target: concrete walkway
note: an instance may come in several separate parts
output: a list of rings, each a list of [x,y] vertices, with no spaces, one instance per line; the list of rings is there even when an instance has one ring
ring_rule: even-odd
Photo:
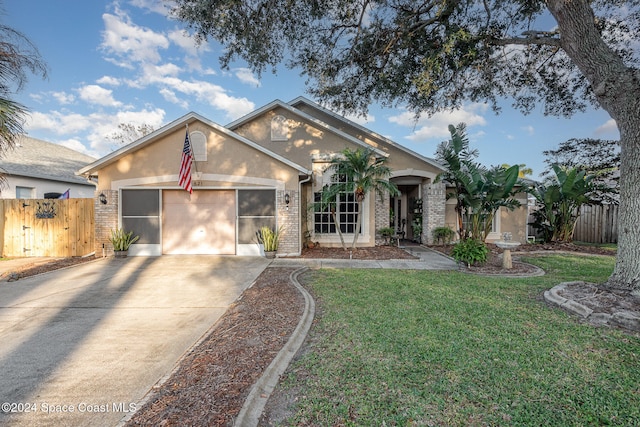
[[[165,256],[149,258],[105,259],[12,282],[0,282],[0,401],[5,402],[0,413],[0,425],[19,426],[114,426],[125,416],[136,409],[138,403],[157,382],[171,371],[182,356],[207,333],[232,302],[249,286],[268,264],[267,259],[256,257]]]

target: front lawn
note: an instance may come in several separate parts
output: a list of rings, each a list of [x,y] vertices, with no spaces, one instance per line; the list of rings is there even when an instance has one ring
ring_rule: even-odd
[[[558,309],[547,306],[542,300],[541,293],[559,282],[569,280],[604,281],[613,269],[614,258],[577,256],[548,256],[528,260],[550,271],[546,276],[523,279],[484,277],[452,272],[375,270],[322,270],[308,273],[303,280],[315,295],[322,313],[312,331],[310,345],[281,382],[280,391],[295,394],[295,413],[284,425],[393,425],[440,426],[525,425],[529,426],[640,425],[640,339],[615,330],[592,327]]]

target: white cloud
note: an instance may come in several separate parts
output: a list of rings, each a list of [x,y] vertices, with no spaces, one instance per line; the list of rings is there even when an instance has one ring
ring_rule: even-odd
[[[166,88],[162,88],[159,92],[164,99],[169,102],[173,104],[178,105],[182,108],[184,109],[188,109],[189,107],[188,103],[184,100],[180,99],[175,93],[175,92]]]
[[[57,100],[59,104],[63,105],[72,103],[75,101],[75,97],[73,94],[69,94],[65,92],[51,92],[51,96]]]
[[[170,11],[169,6],[169,1],[164,2],[156,0],[130,0],[130,4],[134,6],[139,8],[144,9],[166,16],[168,16]]]
[[[104,76],[97,80],[96,79],[96,83],[103,85],[116,86],[120,86],[121,82],[118,78],[110,76]]]
[[[609,119],[609,120],[600,126],[594,131],[595,135],[601,137],[605,135],[619,135],[619,131],[616,123],[614,119]]]
[[[166,76],[174,77],[179,75],[181,71],[180,67],[172,63],[168,63],[163,65],[159,65],[147,64],[142,67],[143,76],[137,81],[144,86],[145,82],[150,83],[161,79]]]
[[[97,157],[103,156],[117,148],[115,143],[107,137],[119,131],[118,125],[122,123],[130,123],[136,125],[145,124],[157,129],[164,124],[165,116],[165,110],[158,108],[153,109],[144,109],[136,111],[122,111],[114,114],[96,113],[86,115],[56,111],[52,111],[48,113],[33,113],[25,127],[30,132],[37,131],[54,135],[63,136],[67,138],[58,142],[70,148]],[[56,138],[43,138],[49,140]]]
[[[197,43],[194,37],[191,36],[182,29],[176,29],[169,32],[168,35],[169,40],[186,52],[189,56],[197,56],[201,53],[210,51],[211,49],[208,43],[204,42],[200,43]]]
[[[112,94],[112,90],[106,89],[100,86],[96,85],[87,85],[78,89],[79,95],[82,100],[91,104],[102,105],[100,106],[117,107],[122,106],[122,103],[114,99]]]
[[[57,142],[58,144],[74,150],[79,152],[85,154],[98,158],[98,154],[90,150],[81,142],[77,139],[71,139],[63,140]]]
[[[390,117],[389,121],[405,127],[410,127],[416,129],[409,135],[405,138],[413,141],[420,142],[435,138],[441,138],[449,136],[448,125],[456,125],[463,122],[470,128],[474,126],[482,126],[486,125],[486,121],[482,114],[486,112],[489,107],[485,104],[480,104],[476,103],[467,105],[460,109],[456,110],[436,113],[430,117],[421,117],[416,120],[415,114],[411,112],[407,111],[395,116]]]
[[[238,68],[233,71],[235,71],[235,75],[242,83],[250,85],[257,87],[261,87],[261,83],[248,68]]]
[[[535,130],[533,126],[529,125],[527,126],[522,127],[522,131],[523,129],[528,135],[532,136],[535,134]]]
[[[170,89],[175,92],[179,92],[200,102],[206,103],[220,110],[225,111],[229,119],[233,120],[242,116],[252,111],[255,107],[254,103],[245,98],[239,98],[228,95],[226,90],[222,87],[205,81],[200,81],[196,80],[188,81],[173,77],[156,78],[152,83],[162,85]]]
[[[27,130],[44,130],[59,135],[75,134],[89,129],[92,125],[90,117],[74,113],[66,113],[55,111],[48,113],[33,112],[25,127]]]
[[[103,14],[103,20],[105,25],[105,29],[102,33],[102,48],[111,55],[114,55],[120,59],[109,58],[108,60],[120,66],[130,65],[130,62],[156,63],[161,60],[160,50],[169,48],[169,41],[163,34],[155,32],[148,28],[141,27],[132,23],[127,14],[121,11],[116,11],[117,15],[107,13]]]

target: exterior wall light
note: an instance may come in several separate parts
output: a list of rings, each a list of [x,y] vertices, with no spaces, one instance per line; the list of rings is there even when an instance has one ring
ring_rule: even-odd
[[[105,204],[107,204],[107,198],[104,193],[101,192],[99,196],[99,199],[100,203]]]
[[[286,207],[286,210],[290,209],[289,208],[290,201],[290,197],[289,193],[285,193],[284,199]]]

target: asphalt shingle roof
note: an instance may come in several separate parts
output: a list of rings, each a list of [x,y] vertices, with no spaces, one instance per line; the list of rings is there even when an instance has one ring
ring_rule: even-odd
[[[11,176],[20,176],[44,179],[79,184],[91,185],[83,176],[76,176],[75,172],[97,159],[60,145],[25,136],[20,136],[15,147],[6,151],[0,161],[0,171]]]

